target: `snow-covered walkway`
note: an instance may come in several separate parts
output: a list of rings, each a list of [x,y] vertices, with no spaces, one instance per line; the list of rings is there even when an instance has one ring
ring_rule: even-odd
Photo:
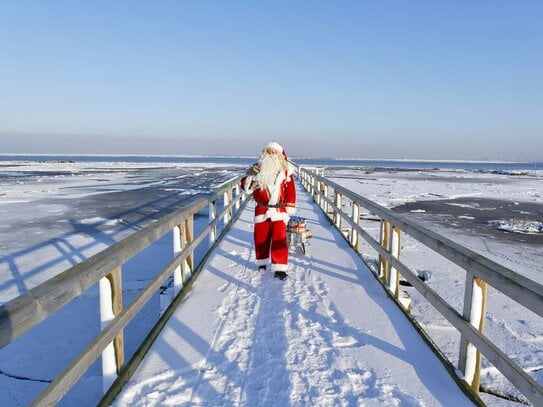
[[[135,374],[117,398],[117,405],[290,406],[385,406],[464,406],[472,404],[457,386],[436,357],[396,306],[389,299],[371,273],[305,193],[298,188],[298,215],[307,219],[307,226],[314,234],[306,257],[300,253],[291,254],[289,278],[284,281],[274,279],[269,271],[263,274],[256,271],[252,238],[252,204],[248,205],[200,274],[187,298],[175,312]]]

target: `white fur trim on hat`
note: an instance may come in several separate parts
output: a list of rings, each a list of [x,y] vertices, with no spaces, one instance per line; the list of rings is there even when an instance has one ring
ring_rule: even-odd
[[[283,152],[283,147],[278,143],[274,141],[270,142],[265,146],[265,150],[266,149],[270,148],[276,151],[280,154],[284,153]]]

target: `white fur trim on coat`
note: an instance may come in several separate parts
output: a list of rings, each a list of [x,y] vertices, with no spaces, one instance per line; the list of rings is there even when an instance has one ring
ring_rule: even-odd
[[[267,265],[269,262],[269,256],[268,258],[262,259],[256,259],[256,263],[258,266]]]
[[[272,264],[271,266],[271,270],[275,272],[276,271],[285,271],[285,273],[288,269],[288,264]]]
[[[290,215],[284,212],[279,212],[274,208],[268,208],[267,212],[263,214],[254,216],[254,223],[261,223],[269,219],[272,221],[283,221],[286,225],[290,219]]]
[[[290,216],[285,212],[280,212],[276,210],[274,209],[276,208],[269,208],[275,210],[269,214],[269,219],[270,217],[271,221],[283,221],[285,224],[286,225],[290,219]]]
[[[266,213],[265,214],[257,215],[254,218],[254,223],[261,223],[265,221],[265,220],[269,218]]]

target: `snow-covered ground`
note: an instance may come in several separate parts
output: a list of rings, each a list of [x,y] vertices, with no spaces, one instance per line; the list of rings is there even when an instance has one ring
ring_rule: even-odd
[[[406,214],[417,222],[539,283],[543,284],[543,233],[540,226],[543,221],[543,177],[535,173],[525,175],[499,174],[459,171],[428,170],[424,171],[404,171],[360,169],[328,169],[323,174],[336,182],[384,206]],[[494,342],[539,382],[543,384],[543,320],[490,287],[485,332]],[[408,236],[404,235],[401,250],[402,260],[427,280],[428,284],[461,312],[464,292],[465,272]],[[457,362],[460,337],[453,328],[412,288],[401,287],[413,296],[413,314],[452,362]],[[483,359],[482,384],[491,390],[517,396],[517,392],[487,360]],[[379,230],[378,222],[363,221],[364,226],[376,236]],[[487,399],[492,406],[499,402],[495,399]]]
[[[323,214],[306,193],[299,193],[298,211],[314,235],[305,256],[296,248],[291,251],[289,278],[284,281],[274,279],[271,272],[257,272],[254,260],[254,247],[252,242],[253,204],[247,208],[210,259],[193,287],[189,297],[174,313],[143,362],[116,401],[115,406],[188,406],[193,405],[212,406],[462,406],[472,405],[400,310],[392,303],[370,271],[336,230],[330,227]]]
[[[154,220],[180,207],[194,194],[208,192],[240,171],[237,167],[226,168],[211,164],[194,166],[158,163],[137,163],[5,162],[0,164],[0,272],[0,303],[6,302],[83,259],[101,250]]]
[[[241,168],[214,164],[128,163],[0,162],[0,303],[4,303],[182,205],[196,193],[205,192],[239,172]],[[376,202],[409,214],[419,222],[536,281],[542,283],[543,239],[540,226],[543,219],[543,180],[541,176],[482,173],[466,171],[401,171],[329,168],[325,175]],[[0,352],[0,404],[10,406],[27,405],[89,341],[99,331],[99,323],[96,288],[92,288],[80,298]],[[486,333],[503,349],[542,384],[543,380],[543,325],[538,318],[491,289],[489,298]],[[402,242],[402,259],[426,278],[431,285],[458,309],[462,307],[464,276],[462,271],[408,237]],[[148,251],[129,262],[125,268],[123,285],[125,304],[132,299],[154,274],[171,256],[171,238],[167,235]],[[413,312],[452,361],[457,359],[458,338],[453,329],[412,291],[414,302]],[[61,404],[95,405],[100,396],[100,367],[96,363]],[[135,350],[142,335],[155,323],[160,307],[158,295],[125,333],[128,355]],[[483,383],[495,390],[517,394],[485,360]],[[293,291],[287,299],[310,301],[305,293]],[[378,234],[378,223],[365,220],[367,229]],[[501,401],[492,397],[488,404],[500,405]],[[375,404],[383,393],[375,392]],[[397,405],[412,405],[407,399]],[[362,371],[360,380],[367,378]]]

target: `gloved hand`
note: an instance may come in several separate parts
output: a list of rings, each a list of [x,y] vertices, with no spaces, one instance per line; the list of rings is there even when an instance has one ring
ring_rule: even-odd
[[[250,175],[254,176],[258,174],[260,170],[260,167],[258,163],[254,163],[248,170],[247,168],[246,175]]]

